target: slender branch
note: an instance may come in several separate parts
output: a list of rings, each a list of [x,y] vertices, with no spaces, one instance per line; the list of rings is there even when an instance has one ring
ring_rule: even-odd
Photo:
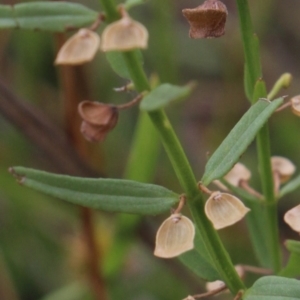
[[[90,176],[94,177],[99,176],[99,173],[89,167],[84,160],[79,157],[60,128],[59,128],[41,111],[32,105],[27,101],[19,98],[4,82],[0,77],[0,112],[11,124],[19,129],[36,147],[40,149],[45,156],[51,161],[52,166],[56,171],[72,175]]]

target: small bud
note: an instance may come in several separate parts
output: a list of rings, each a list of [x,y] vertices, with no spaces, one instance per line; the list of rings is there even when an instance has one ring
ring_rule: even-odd
[[[156,256],[164,258],[170,258],[178,256],[183,253],[194,248],[194,243],[195,229],[194,225],[191,220],[186,217],[179,214],[173,214],[164,221],[158,230],[156,237],[156,244],[154,254]]]
[[[81,131],[84,136],[88,141],[92,142],[96,142],[103,141],[109,131],[110,131],[116,126],[118,119],[118,109],[114,106],[97,102],[87,101],[82,101],[78,107],[78,111],[83,120],[81,127]]]
[[[280,183],[283,183],[289,180],[290,178],[294,173],[296,169],[295,165],[288,159],[283,157],[278,156],[275,156],[271,157],[271,164],[273,172],[277,172],[279,175]]]
[[[224,176],[224,179],[229,183],[234,186],[239,186],[239,184],[242,180],[245,181],[249,181],[249,180],[251,177],[251,173],[244,165],[240,163],[236,163],[232,169]]]
[[[183,14],[188,21],[191,27],[190,26],[189,36],[194,39],[199,38],[213,38],[222,36],[225,32],[225,25],[228,12],[226,6],[221,1],[215,0],[207,0],[201,5],[195,8],[191,9],[182,9]]]
[[[295,96],[291,99],[292,111],[295,115],[300,116],[300,95],[296,96]]]
[[[88,29],[84,28],[79,30],[78,32],[67,40],[58,53],[55,62],[56,65],[60,64],[67,65],[77,65],[85,63],[91,61],[94,57],[96,53],[100,46],[100,38],[98,34]]]
[[[300,205],[298,205],[285,213],[284,217],[284,221],[295,231],[299,233],[300,233]]]
[[[143,49],[147,48],[148,42],[148,32],[146,28],[142,24],[131,19],[127,14],[128,13],[123,12],[123,17],[119,20],[107,26],[104,30],[102,34],[102,44],[101,49],[104,51],[127,51],[139,48]]]
[[[205,212],[209,220],[212,222],[215,229],[220,229],[232,225],[241,220],[250,209],[249,209],[236,197],[226,193],[214,192],[210,196],[205,205]]]

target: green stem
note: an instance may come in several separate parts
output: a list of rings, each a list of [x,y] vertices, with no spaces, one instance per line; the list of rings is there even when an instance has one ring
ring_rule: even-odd
[[[247,0],[236,0],[237,5],[239,14],[240,26],[242,38],[244,54],[245,60],[247,76],[249,80],[249,85],[252,93],[253,93],[255,84],[258,79],[262,77],[262,73],[261,68],[259,52],[259,43],[257,38],[255,34],[253,33],[252,24],[248,2]]]
[[[268,240],[269,255],[271,256],[272,267],[275,272],[279,271],[281,263],[279,242],[276,198],[274,192],[273,178],[270,159],[271,158],[270,143],[268,124],[266,124],[259,132],[257,136],[257,143],[258,159],[262,185],[263,192],[267,206],[266,213],[266,220],[267,225],[265,229]],[[241,32],[246,65],[247,75],[249,79],[250,88],[252,92],[252,97],[251,102],[254,103],[260,98],[267,98],[267,93],[265,83],[260,79],[262,76],[258,41],[257,37],[253,34],[252,24],[251,19],[248,2],[247,0],[236,0],[239,14]]]
[[[110,23],[119,19],[120,17],[120,15],[118,11],[117,7],[114,2],[114,0],[100,0],[101,6],[102,4],[103,9],[106,13],[106,20],[109,24]]]
[[[195,177],[184,152],[170,123],[163,110],[150,112],[149,116],[159,133],[166,151],[172,164],[181,185],[189,199],[188,204],[195,222],[201,233],[205,244],[210,254],[221,277],[225,282],[228,287],[233,294],[237,294],[240,290],[244,290],[245,286],[239,277],[217,233],[212,226],[211,222],[207,218],[204,211],[204,200],[200,192],[197,187],[197,182]],[[123,56],[135,87],[140,92],[150,89],[150,85],[145,74],[143,69],[138,60],[134,50],[129,52],[124,52]],[[100,0],[104,3],[106,1],[111,3],[112,0]]]

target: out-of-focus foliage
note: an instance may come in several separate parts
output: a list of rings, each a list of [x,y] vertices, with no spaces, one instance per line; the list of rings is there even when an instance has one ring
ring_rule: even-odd
[[[188,36],[188,25],[181,13],[181,9],[198,5],[193,1],[150,0],[144,4],[132,8],[131,15],[149,29],[149,50],[144,51],[144,65],[150,77],[156,71],[162,81],[182,85],[191,80],[198,81],[197,88],[187,101],[169,105],[167,112],[174,123],[198,178],[203,175],[207,154],[211,154],[246,110],[248,106],[243,87],[243,58],[236,9],[234,1],[227,1],[229,17],[224,38],[210,40],[191,40]],[[80,213],[77,208],[18,186],[7,170],[11,165],[21,165],[52,171],[56,171],[55,162],[49,161],[33,142],[27,139],[0,112],[0,299],[35,300],[59,292],[62,300],[73,299],[62,294],[69,289],[69,296],[82,286],[86,290],[85,265],[86,257],[81,235]],[[0,76],[17,95],[43,112],[55,124],[68,134],[71,143],[76,145],[80,139],[76,110],[67,115],[69,108],[62,88],[66,83],[66,73],[79,83],[84,100],[95,100],[108,103],[121,104],[133,98],[131,93],[117,93],[112,89],[128,83],[111,70],[104,54],[100,52],[94,61],[82,67],[62,69],[54,67],[53,62],[60,44],[71,34],[53,34],[41,32],[14,30],[0,30]],[[142,232],[135,239],[119,272],[107,280],[111,299],[137,299],[162,300],[181,299],[192,292],[199,293],[203,287],[202,282],[197,282],[191,273],[185,274],[177,264],[163,261],[153,256],[153,245],[148,245],[154,236],[151,232]],[[254,26],[260,40],[264,75],[269,89],[282,73],[287,71],[293,74],[295,84],[280,94],[292,96],[300,93],[298,82],[300,78],[299,56],[300,36],[299,1],[266,0],[250,2]],[[137,109],[122,112],[118,125],[103,144],[90,146],[80,142],[79,152],[93,168],[112,178],[121,178],[124,170],[137,117]],[[300,169],[300,144],[298,140],[300,120],[287,110],[273,116],[271,120],[271,148],[273,154],[289,157]],[[248,234],[245,226],[235,226],[220,233],[235,263],[257,264],[250,249]],[[116,216],[98,212],[95,216],[97,228],[97,239],[104,259],[111,246],[116,228]],[[162,150],[157,166],[155,182],[179,193],[178,184],[164,152]],[[259,189],[257,164],[252,147],[240,158],[253,172],[253,185]],[[280,202],[280,216],[297,202],[300,192],[291,194]],[[161,219],[157,217],[146,219],[148,226],[155,232]],[[96,10],[101,10],[98,1],[75,1]],[[281,227],[282,237],[297,238],[285,227]],[[81,299],[91,299],[90,295],[83,292]],[[2,4],[11,4],[17,1],[4,0]],[[248,275],[247,280],[252,283],[255,278]],[[51,297],[57,300],[59,293]],[[72,131],[77,126],[78,134]],[[239,244],[235,242],[239,235]],[[226,299],[221,296],[215,299]]]

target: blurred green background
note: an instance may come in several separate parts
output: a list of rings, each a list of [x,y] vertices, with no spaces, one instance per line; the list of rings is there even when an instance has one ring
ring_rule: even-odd
[[[86,250],[84,246],[80,209],[19,186],[7,171],[10,166],[19,165],[50,171],[67,173],[56,158],[51,157],[32,139],[25,135],[28,124],[25,119],[20,127],[16,127],[16,122],[7,117],[7,107],[0,93],[0,160],[0,300],[29,300],[42,299],[53,300],[94,299],[86,279]],[[147,0],[145,4],[134,8],[130,12],[131,16],[145,25],[149,31],[149,48],[143,52],[145,69],[148,75],[158,74],[162,82],[184,84],[192,80],[197,80],[197,88],[188,99],[167,108],[167,112],[181,140],[197,177],[201,178],[208,155],[214,151],[249,106],[243,90],[243,57],[235,1],[224,0],[229,12],[225,36],[219,39],[201,40],[191,40],[188,36],[189,25],[181,13],[182,8],[192,8],[202,3],[198,1],[160,0]],[[112,89],[128,83],[112,71],[103,53],[98,53],[94,61],[78,68],[57,68],[52,64],[61,42],[70,34],[64,35],[17,30],[0,30],[0,78],[20,100],[36,110],[36,114],[47,120],[66,137],[71,150],[78,153],[81,161],[78,174],[102,174],[109,177],[121,178],[127,162],[138,113],[137,108],[121,112],[119,123],[103,143],[94,146],[85,143],[79,133],[79,121],[76,111],[76,101],[89,100],[121,104],[133,98],[132,94],[117,93]],[[104,278],[110,299],[137,300],[162,300],[181,299],[204,290],[204,282],[198,279],[174,260],[163,261],[152,256],[155,231],[166,216],[145,219],[139,226],[126,253],[119,254],[123,262],[116,270]],[[300,94],[300,37],[299,0],[250,1],[254,27],[260,39],[264,78],[269,89],[282,73],[291,72],[294,78],[292,86],[280,94],[291,96]],[[272,154],[287,157],[300,167],[300,119],[287,110],[273,116],[270,122]],[[243,222],[219,232],[235,263],[256,264],[245,224]],[[101,254],[99,270],[112,246],[114,233],[118,230],[117,215],[95,212],[94,218],[97,241]],[[182,193],[169,162],[162,148],[160,149],[153,182]],[[281,201],[279,205],[280,230],[282,241],[292,237],[299,239],[281,222],[284,211],[298,203],[299,193],[294,193]],[[256,160],[254,143],[240,160],[251,169],[253,176],[252,184],[260,190]],[[73,1],[101,11],[99,1]],[[76,88],[75,95],[65,95],[68,84]],[[51,143],[54,150],[59,137],[53,131]],[[14,4],[26,1],[1,0],[1,4]],[[250,285],[256,277],[247,276],[246,280]],[[222,295],[214,299],[232,299]],[[63,147],[64,155],[68,156],[69,150]],[[40,139],[49,137],[40,133]]]

